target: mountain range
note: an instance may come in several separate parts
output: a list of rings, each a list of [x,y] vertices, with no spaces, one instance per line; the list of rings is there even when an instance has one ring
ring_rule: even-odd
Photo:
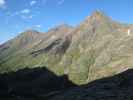
[[[0,46],[0,73],[6,73],[14,71],[14,72],[25,68],[37,68],[44,67],[54,73],[58,76],[67,75],[72,82],[78,85],[82,85],[95,80],[98,79],[111,76],[133,68],[133,60],[132,62],[133,56],[133,25],[129,24],[124,24],[114,20],[103,13],[104,12],[95,11],[82,22],[78,26],[74,27],[64,24],[57,26],[51,29],[47,32],[39,32],[35,30],[28,30],[20,34],[16,37],[6,42]]]

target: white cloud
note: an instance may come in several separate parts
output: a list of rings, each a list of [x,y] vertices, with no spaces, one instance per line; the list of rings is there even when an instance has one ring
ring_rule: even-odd
[[[58,3],[58,5],[62,5],[65,1],[66,0],[59,0]]]
[[[37,24],[29,26],[28,25],[27,29],[38,29],[42,27],[40,24]]]
[[[31,15],[21,15],[21,18],[24,19],[32,19],[34,17]]]
[[[38,2],[34,0],[30,2],[31,7],[32,6],[36,4]]]
[[[33,18],[34,14],[33,16],[30,12],[32,11],[29,9],[22,9],[24,10],[17,11],[13,13],[9,12],[8,11],[7,16],[12,17],[17,16],[25,20],[29,20]]]
[[[0,7],[4,7],[6,3],[5,0],[0,0]]]
[[[41,28],[41,25],[37,24],[39,25],[35,25],[34,27],[39,28]]]
[[[24,9],[20,12],[23,14],[29,14],[30,13],[30,9]]]

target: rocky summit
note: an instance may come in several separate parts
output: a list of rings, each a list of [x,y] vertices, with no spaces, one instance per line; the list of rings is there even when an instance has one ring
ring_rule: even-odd
[[[39,98],[45,98],[45,100],[76,100],[94,100],[131,100],[133,97],[130,93],[132,88],[131,84],[132,84],[131,78],[132,74],[130,70],[133,68],[133,32],[133,25],[121,23],[112,19],[104,14],[103,12],[95,11],[82,22],[75,27],[70,26],[66,24],[62,24],[51,29],[47,32],[38,32],[34,30],[29,30],[22,33],[18,36],[13,39],[8,41],[0,46],[0,68],[1,76],[0,81],[5,80],[4,82],[8,85],[8,79],[12,81],[20,88],[11,84],[11,89],[8,87],[6,92],[4,93],[10,95],[12,93],[16,95],[16,91],[19,91],[17,95],[23,94],[27,94],[19,87],[24,86],[26,91],[28,88],[31,94],[30,96],[37,92],[37,93],[41,93],[44,95],[39,96]],[[47,79],[49,80],[48,82],[55,82],[50,80],[48,75],[41,73],[40,75],[39,72],[36,74],[32,71],[30,71],[31,75],[26,72],[20,73],[23,74],[17,77],[18,72],[28,67],[28,70],[39,69],[44,68],[53,73],[56,78],[58,76],[57,80],[59,80],[61,86],[58,90],[57,86],[52,88],[50,92],[46,91],[44,92],[47,96],[43,94],[42,87],[44,90],[49,83],[43,82],[47,85],[43,86],[40,80]],[[14,77],[18,80],[27,75],[33,82],[33,87],[26,88],[32,83],[26,82],[22,86]],[[59,77],[65,76],[63,75],[67,75],[67,79],[62,81]],[[68,89],[63,85],[65,80],[66,85],[69,84]],[[50,98],[48,97],[49,93],[52,93]],[[38,85],[42,86],[40,91],[40,86],[39,88]],[[27,100],[26,98],[21,100]],[[131,88],[128,90],[129,86]],[[32,91],[29,89],[34,89]],[[21,81],[23,82],[23,78]],[[130,95],[129,97],[126,95]]]

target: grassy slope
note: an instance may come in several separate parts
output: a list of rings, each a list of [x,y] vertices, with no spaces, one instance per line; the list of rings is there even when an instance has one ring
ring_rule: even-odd
[[[31,46],[30,48],[15,52],[15,54],[9,55],[13,52],[10,51],[15,51],[13,46],[13,49],[8,49],[10,50],[3,53],[5,54],[0,54],[1,60],[6,59],[8,58],[7,62],[3,63],[1,63],[1,69],[0,67],[1,72],[7,71],[16,70],[20,69],[24,67],[32,67],[45,66],[49,69],[53,71],[57,74],[60,74],[67,73],[72,81],[77,84],[83,84],[88,82],[102,77],[106,77],[124,71],[125,69],[132,68],[133,62],[132,63],[133,53],[133,47],[132,43],[133,39],[132,31],[129,37],[127,33],[128,29],[133,30],[133,26],[131,25],[120,24],[120,23],[112,21],[111,19],[98,12],[95,12],[88,18],[76,28],[71,31],[71,33],[65,28],[64,27],[60,29],[56,28],[51,31],[48,32],[48,35],[45,35],[42,41],[37,44],[39,45]],[[46,47],[53,43],[57,40],[59,39],[63,39],[68,35],[72,36],[72,41],[69,47],[64,55],[54,54],[50,52],[54,52],[54,50],[47,53],[42,53],[39,55],[35,57],[33,57],[30,53],[35,50],[35,51]],[[60,47],[60,44],[54,46],[54,48]],[[40,40],[35,40],[38,41]]]

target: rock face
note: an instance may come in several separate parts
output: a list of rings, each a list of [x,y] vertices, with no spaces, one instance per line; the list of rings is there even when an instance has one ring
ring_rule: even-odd
[[[56,27],[50,30],[46,33],[42,33],[34,31],[27,31],[21,34],[17,37],[7,42],[0,47],[0,72],[6,72],[15,71],[27,67],[32,68],[40,66],[46,66],[46,68],[59,75],[67,74],[70,80],[76,84],[85,84],[91,81],[101,78],[114,75],[118,73],[122,72],[128,69],[132,68],[133,63],[132,58],[133,60],[133,43],[132,45],[133,37],[133,25],[119,23],[104,15],[103,13],[96,11],[92,15],[88,17],[78,26],[74,28],[64,24]]]

